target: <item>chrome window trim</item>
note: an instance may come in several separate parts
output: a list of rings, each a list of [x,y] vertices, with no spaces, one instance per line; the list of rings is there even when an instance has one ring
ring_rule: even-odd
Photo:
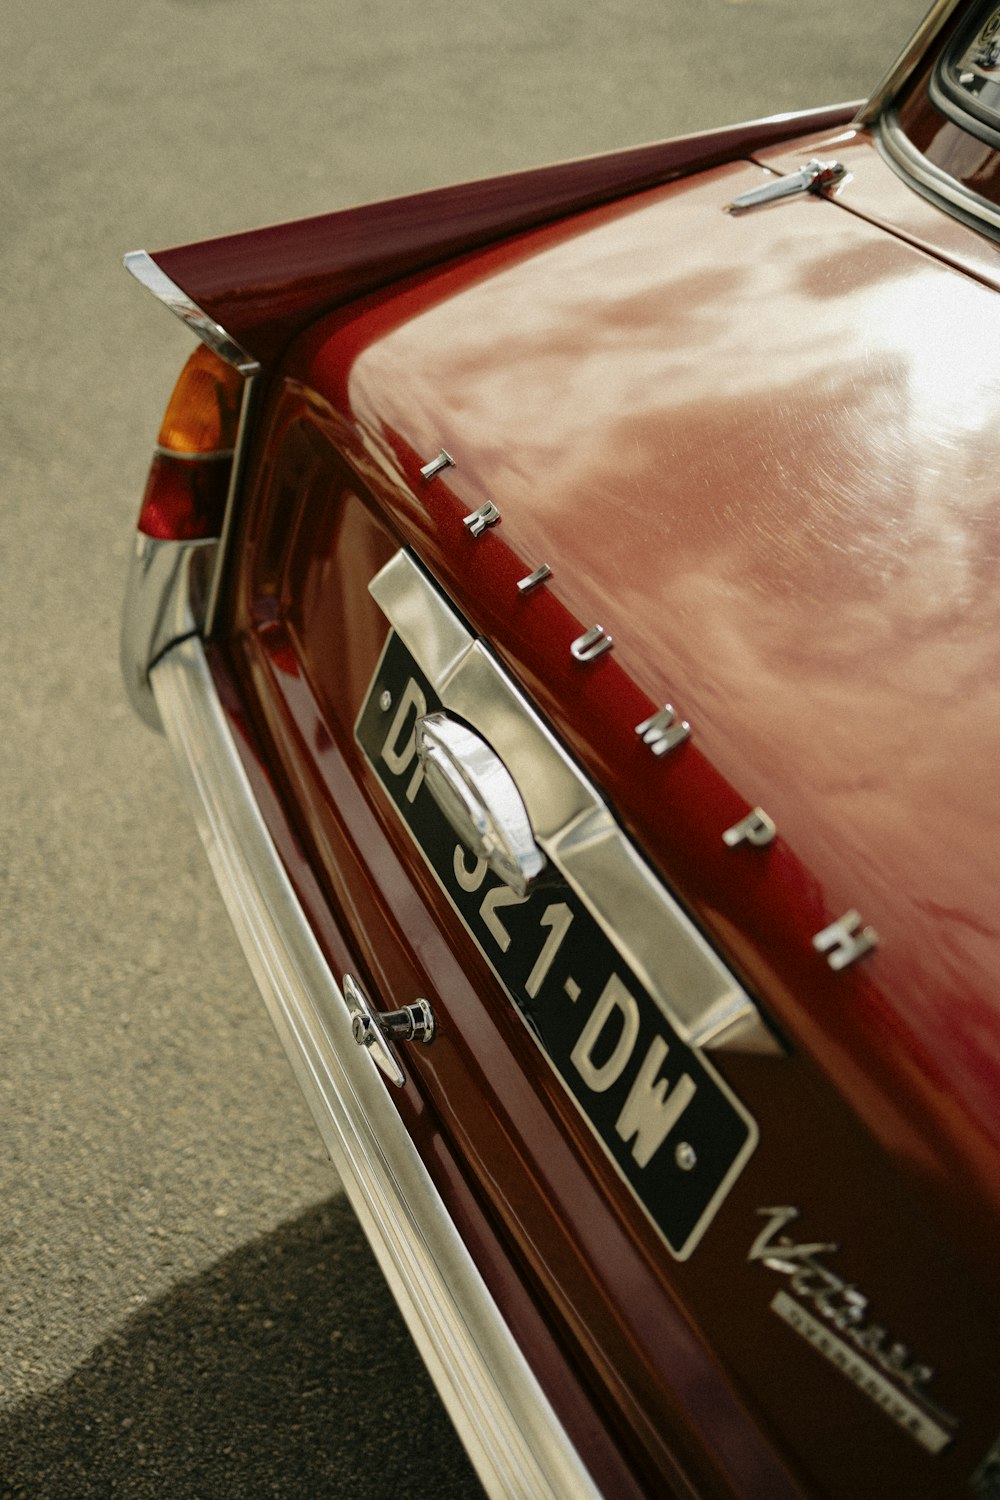
[[[912,143],[904,132],[894,109],[887,109],[881,118],[874,136],[875,143],[884,159],[913,187],[953,215],[994,237],[1000,237],[1000,208],[966,187],[927,159]]]
[[[929,81],[928,91],[931,101],[944,117],[961,129],[983,141],[995,149],[1000,148],[1000,120],[996,112],[981,105],[977,96],[968,93],[953,79],[951,70],[959,54],[967,50],[973,38],[982,28],[989,9],[995,9],[995,0],[981,0],[978,8],[967,17],[965,26],[956,29],[947,49],[939,56]]]
[[[250,966],[345,1189],[442,1398],[489,1495],[524,1500],[598,1500],[597,1489],[527,1363],[463,1243],[396,1110],[372,1058],[353,1041],[348,1008],[300,906],[258,808],[214,687],[201,640],[193,635],[167,651],[150,674],[156,703],[216,879]]]
[[[171,278],[166,275],[148,252],[141,249],[126,253],[123,259],[124,266],[135,278],[191,328],[197,337],[225,361],[247,376],[255,374],[260,370],[259,362],[239,345],[227,332],[195,303]]]
[[[858,128],[873,128],[923,60],[928,50],[958,7],[960,0],[936,0],[886,75],[856,116],[854,123]]]

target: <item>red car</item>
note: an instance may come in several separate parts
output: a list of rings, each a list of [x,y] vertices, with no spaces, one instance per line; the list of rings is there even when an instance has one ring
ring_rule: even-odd
[[[1000,87],[990,71],[1000,6],[942,3],[869,104],[793,115],[150,254],[130,254],[127,267],[199,336],[165,416],[139,518],[124,630],[124,674],[136,709],[168,736],[242,944],[338,1171],[485,1487],[494,1496],[1000,1497],[1000,944],[998,940],[1000,254]]]

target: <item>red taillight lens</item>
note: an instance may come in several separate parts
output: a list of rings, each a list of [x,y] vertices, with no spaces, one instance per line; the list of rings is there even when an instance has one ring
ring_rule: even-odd
[[[175,387],[163,419],[139,517],[138,529],[145,534],[163,540],[195,540],[219,536],[222,526],[244,383],[242,375],[202,344],[190,356]]]
[[[199,460],[180,459],[157,452],[151,465],[138,521],[138,529],[146,535],[163,540],[197,540],[220,536],[232,463],[231,456]]]

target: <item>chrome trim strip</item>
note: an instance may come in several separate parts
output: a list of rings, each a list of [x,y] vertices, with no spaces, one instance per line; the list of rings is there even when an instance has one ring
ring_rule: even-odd
[[[219,606],[222,580],[234,529],[239,494],[244,471],[250,430],[259,388],[257,378],[251,374],[247,379],[243,388],[233,459],[217,554],[208,592],[203,635],[209,640],[214,634]]]
[[[872,128],[877,124],[883,113],[903,87],[917,67],[923,60],[928,50],[959,4],[959,0],[936,0],[882,81],[859,111],[853,123],[857,128]]]
[[[217,323],[187,296],[184,291],[166,275],[145,249],[126,253],[123,259],[124,266],[135,278],[192,329],[196,336],[224,360],[245,375],[256,374],[260,368],[259,362],[250,355]]]
[[[488,1493],[500,1499],[599,1500],[598,1491],[530,1369],[464,1245],[393,1104],[370,1055],[354,1043],[348,1007],[300,907],[256,803],[215,690],[200,639],[192,637],[169,650],[151,674],[157,705],[210,861],[245,954],[346,1191],[438,1389]]]
[[[410,554],[401,550],[380,570],[368,589],[418,662],[446,708],[475,728],[502,759],[523,799],[537,843],[577,893],[615,947],[638,976],[677,1032],[695,1048],[780,1053],[782,1049],[750,998],[635,849],[599,795],[481,641],[474,638],[436,586]]]
[[[216,540],[182,541],[159,540],[136,531],[129,562],[120,639],[120,667],[126,693],[135,712],[150,727],[160,732],[162,727],[149,680],[149,669],[170,645],[198,630],[202,623],[199,601],[204,602],[218,544]]]
[[[1000,208],[966,187],[927,159],[905,135],[895,110],[887,109],[880,121],[874,138],[876,145],[889,164],[919,190],[942,206],[942,200],[967,221],[971,221],[978,227],[986,223],[993,231],[1000,231]]]
[[[201,452],[186,450],[176,450],[157,443],[154,447],[154,454],[163,457],[177,459],[184,462],[197,462],[223,460],[232,460],[234,448]]]

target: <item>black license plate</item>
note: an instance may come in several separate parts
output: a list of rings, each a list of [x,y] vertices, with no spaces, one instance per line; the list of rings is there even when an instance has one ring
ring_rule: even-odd
[[[573,889],[549,868],[529,895],[521,898],[464,848],[427,790],[414,746],[417,717],[443,707],[402,640],[391,632],[357,724],[358,741],[420,851],[536,1041],[604,1149],[677,1258],[691,1252],[753,1148],[756,1132],[753,1122],[705,1060],[681,1038]]]

